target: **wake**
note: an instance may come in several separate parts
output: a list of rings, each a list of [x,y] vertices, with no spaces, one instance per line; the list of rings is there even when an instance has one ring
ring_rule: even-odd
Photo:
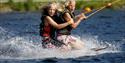
[[[89,56],[96,55],[104,53],[113,52],[111,53],[115,52],[119,52],[120,50],[118,46],[111,44],[107,42],[100,41],[96,38],[98,38],[98,36],[93,37],[91,36],[79,36],[73,35],[75,36],[80,40],[84,42],[85,43],[85,47],[83,49],[79,50],[63,51],[58,50],[60,49],[43,49],[41,44],[41,40],[40,36],[31,34],[22,34],[26,36],[19,36],[21,35],[14,36],[14,34],[9,33],[4,30],[5,29],[0,28],[1,29],[0,34],[2,38],[1,37],[0,46],[0,59],[37,59],[52,58],[54,57],[59,58],[75,58],[83,56]],[[109,47],[107,49],[99,51],[94,51],[90,49],[93,48],[94,48],[106,46],[108,43]]]

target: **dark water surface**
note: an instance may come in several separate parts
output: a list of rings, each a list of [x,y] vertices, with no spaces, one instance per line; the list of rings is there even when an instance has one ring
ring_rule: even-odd
[[[39,35],[39,29],[40,17],[40,13],[38,12],[31,12],[21,13],[17,12],[7,13],[0,14],[0,63],[125,63],[125,12],[122,10],[103,10],[90,18],[81,22],[77,29],[73,30],[72,34],[80,39],[84,42],[86,47],[84,49],[80,50],[65,52],[61,52],[57,50],[47,50],[42,48],[41,45],[41,38]],[[90,49],[94,47],[98,47],[107,45],[108,43],[109,47],[109,48],[106,49],[101,51],[95,52],[97,51],[91,51]]]

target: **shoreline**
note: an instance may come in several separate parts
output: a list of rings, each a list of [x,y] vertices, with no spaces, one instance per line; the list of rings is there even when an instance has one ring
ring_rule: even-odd
[[[22,13],[27,12],[39,12],[39,10],[29,11],[17,11],[12,9],[8,7],[5,7],[1,9],[1,8],[0,7],[1,11],[0,9],[0,13],[7,13],[20,12],[24,12]],[[115,9],[112,8],[110,9],[115,11],[116,10],[125,11],[125,6],[121,7],[123,8]],[[107,7],[106,9],[108,9]],[[76,8],[76,10],[77,10],[77,9]],[[79,9],[78,8],[78,10],[79,10]]]
[[[41,10],[40,9],[40,8],[47,4],[49,1],[47,2],[34,2],[31,0],[26,1],[28,2],[15,2],[12,0],[13,1],[9,0],[11,1],[4,3],[0,3],[0,13],[12,12],[15,11],[21,12],[25,12],[29,11],[27,12],[32,11],[30,12],[35,11]],[[77,1],[76,4],[77,2],[76,7],[77,10],[81,9],[85,7],[89,7],[95,9],[97,9],[105,5],[109,2],[111,2],[111,0],[109,1],[90,1],[92,2],[86,1]],[[111,9],[125,9],[125,1],[122,0],[117,3],[113,5],[112,5]],[[59,2],[61,5],[65,3],[63,2]]]

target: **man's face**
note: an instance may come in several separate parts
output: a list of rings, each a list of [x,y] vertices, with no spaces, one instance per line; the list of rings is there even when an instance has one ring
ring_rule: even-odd
[[[76,3],[74,2],[76,1],[73,1],[69,3],[68,7],[69,11],[74,12]]]

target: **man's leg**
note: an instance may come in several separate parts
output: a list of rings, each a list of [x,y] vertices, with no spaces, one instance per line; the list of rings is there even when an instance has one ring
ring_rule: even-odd
[[[72,48],[73,49],[82,49],[84,46],[84,44],[81,40],[74,37],[70,35],[68,38],[69,42],[69,44]]]
[[[58,36],[57,39],[57,40],[62,41],[65,45],[62,46],[61,49],[66,50],[71,50],[71,46],[68,44],[67,39],[67,35],[60,35],[62,36]]]

